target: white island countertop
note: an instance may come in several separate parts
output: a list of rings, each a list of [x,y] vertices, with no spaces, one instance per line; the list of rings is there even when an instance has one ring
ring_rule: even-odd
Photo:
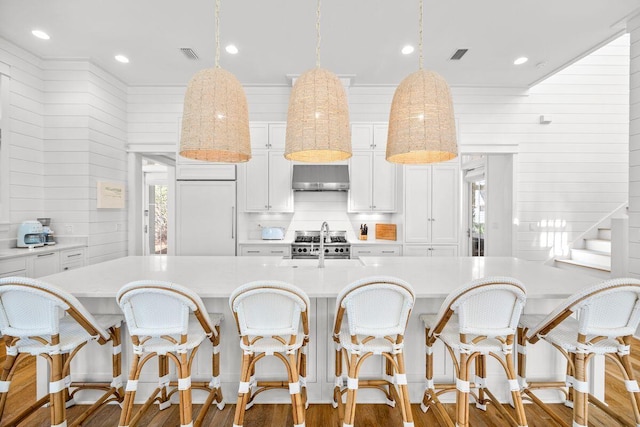
[[[327,260],[325,269],[317,269],[317,260],[284,260],[278,257],[168,256],[133,256],[113,260],[43,277],[43,280],[67,290],[77,297],[87,298],[114,297],[120,288],[130,281],[148,279],[171,281],[188,287],[196,292],[203,298],[228,298],[233,290],[245,283],[257,280],[279,280],[291,283],[301,288],[312,298],[334,298],[349,283],[368,276],[381,275],[395,276],[410,282],[415,290],[417,298],[443,298],[453,290],[474,279],[490,276],[510,276],[520,280],[526,285],[528,298],[564,298],[585,287],[599,282],[597,278],[511,257],[364,257],[359,260]]]

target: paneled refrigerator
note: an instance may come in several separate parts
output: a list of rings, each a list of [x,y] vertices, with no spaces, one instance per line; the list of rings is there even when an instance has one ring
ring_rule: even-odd
[[[176,255],[229,255],[234,256],[236,252],[236,181],[182,181],[178,180],[176,191]]]

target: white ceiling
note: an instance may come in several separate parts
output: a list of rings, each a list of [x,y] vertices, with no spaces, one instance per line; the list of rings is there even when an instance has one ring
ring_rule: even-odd
[[[439,72],[454,86],[530,86],[621,33],[628,17],[640,11],[640,0],[425,0],[424,13],[425,67]],[[212,66],[214,62],[214,0],[0,0],[0,36],[43,58],[89,58],[129,85],[185,85],[197,70]],[[324,0],[322,4],[322,31],[321,65],[337,74],[354,75],[353,85],[395,85],[418,67],[417,53],[406,56],[399,51],[406,44],[417,44],[418,0]],[[222,47],[233,42],[241,51],[233,57],[222,50],[221,66],[235,74],[243,84],[288,84],[286,74],[300,74],[315,65],[315,34],[316,0],[222,0],[220,27]],[[189,46],[200,55],[200,61],[189,61],[178,50]],[[44,41],[31,36],[31,30],[37,28],[48,32],[52,40]],[[459,48],[469,48],[467,55],[460,61],[447,60]],[[125,65],[115,62],[113,56],[120,53],[128,56],[131,62]],[[513,66],[513,59],[527,55],[531,60],[522,66]]]

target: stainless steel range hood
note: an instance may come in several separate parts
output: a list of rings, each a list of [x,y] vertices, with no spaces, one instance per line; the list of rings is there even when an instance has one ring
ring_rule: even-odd
[[[298,191],[345,191],[349,190],[349,176],[348,165],[294,165],[293,170],[292,189]]]

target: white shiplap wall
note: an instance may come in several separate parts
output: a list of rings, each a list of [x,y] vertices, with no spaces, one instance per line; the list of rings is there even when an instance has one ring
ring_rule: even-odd
[[[630,34],[631,43],[630,64],[630,98],[629,115],[630,119],[629,134],[629,209],[629,271],[633,277],[640,277],[640,14],[628,23],[627,28]]]
[[[520,138],[518,159],[516,168],[517,208],[516,216],[518,220],[516,256],[532,260],[545,260],[554,255],[567,253],[567,247],[576,237],[628,199],[628,122],[629,94],[628,66],[629,62],[629,37],[623,36],[591,54],[531,89],[528,98],[517,115],[510,117]],[[552,123],[545,125],[539,123],[540,114],[551,118]]]
[[[44,145],[46,165],[45,196],[45,210],[55,223],[56,234],[86,235],[89,239],[88,262],[94,263],[125,256],[127,252],[126,209],[96,209],[96,185],[98,181],[126,183],[126,159],[127,105],[125,85],[95,65],[85,61],[45,61],[45,128]]]
[[[17,225],[28,219],[34,219],[42,215],[44,204],[43,177],[43,163],[44,159],[42,142],[43,134],[43,94],[42,61],[26,51],[0,38],[0,61],[8,65],[11,73],[9,110],[3,113],[10,117],[10,133],[6,139],[11,144],[2,148],[9,151],[9,170],[10,216],[11,227],[4,238],[15,238]]]
[[[452,88],[461,150],[467,152],[481,152],[493,147],[506,147],[518,153],[515,164],[517,234],[514,255],[531,260],[546,260],[553,251],[562,252],[568,243],[612,209],[627,199],[628,66],[629,38],[625,36],[602,48],[528,91],[516,88]],[[130,87],[128,91],[129,143],[134,147],[162,145],[174,150],[177,146],[184,91],[184,87]],[[348,89],[351,121],[386,121],[394,91],[394,87],[369,87],[355,86]],[[250,118],[254,121],[285,121],[290,88],[280,87],[246,87]],[[539,125],[539,115],[551,115],[553,122],[549,125]],[[239,230],[239,236],[256,234],[251,230]],[[250,218],[243,223],[254,224]]]

